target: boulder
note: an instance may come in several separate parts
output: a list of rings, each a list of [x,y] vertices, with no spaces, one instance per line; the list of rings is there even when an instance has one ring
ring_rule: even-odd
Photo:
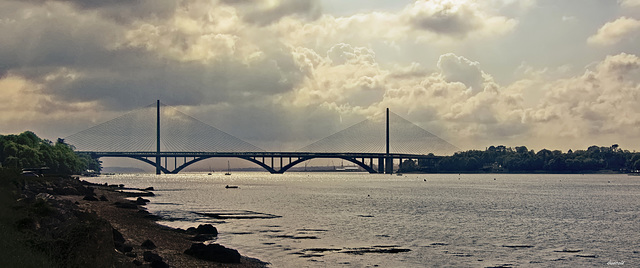
[[[202,243],[193,243],[190,248],[185,251],[185,254],[191,255],[197,258],[205,260],[223,263],[240,263],[241,256],[237,250],[227,248],[221,245],[217,244],[212,244],[206,245]]]
[[[145,205],[149,202],[151,202],[147,199],[144,199],[140,197],[139,196],[136,200],[136,204],[139,205]]]
[[[109,200],[105,197],[107,196],[101,195],[99,199],[101,201],[107,201]]]
[[[197,241],[202,242],[212,240],[216,237],[215,235],[207,234],[197,234],[191,238],[189,239],[192,241]]]
[[[152,261],[150,265],[151,268],[169,268],[170,266],[166,263],[163,261]]]
[[[83,191],[87,194],[94,194],[94,192],[95,188],[90,186],[85,186],[87,187],[83,187]]]
[[[112,228],[113,239],[115,243],[121,243],[121,244],[125,242],[125,240],[123,236],[119,231],[114,228]]]
[[[161,261],[159,262],[163,261],[161,257],[157,254],[150,251],[144,251],[143,253],[143,257],[144,261],[148,262]]]
[[[85,195],[83,199],[83,200],[92,201],[99,201],[95,196],[91,195]]]
[[[134,247],[128,244],[125,244],[117,243],[115,247],[118,251],[125,253],[129,253],[132,252],[133,248]]]
[[[149,249],[155,249],[157,246],[150,240],[148,239],[144,241],[141,245],[142,248]]]
[[[57,195],[82,195],[77,189],[70,186],[65,186],[61,187],[57,187],[53,188],[53,192]]]
[[[196,234],[205,234],[217,236],[218,234],[217,228],[213,226],[210,224],[201,224],[195,229]]]

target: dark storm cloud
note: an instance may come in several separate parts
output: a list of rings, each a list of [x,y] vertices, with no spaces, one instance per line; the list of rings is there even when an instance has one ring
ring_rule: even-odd
[[[173,13],[177,6],[177,1],[173,0],[21,0],[19,1],[40,4],[50,2],[68,3],[81,10],[98,10],[103,17],[112,19],[121,22],[128,22],[133,20],[152,16],[161,17],[165,17]]]
[[[114,52],[111,64],[106,66],[93,66],[91,71],[87,71],[81,78],[69,82],[49,83],[50,94],[62,100],[83,101],[98,101],[110,109],[131,109],[146,105],[158,99],[173,105],[184,105],[195,106],[205,104],[249,102],[260,100],[275,94],[290,90],[296,80],[293,76],[289,81],[283,80],[282,71],[273,59],[265,61],[255,65],[248,66],[229,59],[223,62],[218,62],[208,65],[197,62],[184,63],[160,59],[145,51],[136,50]]]
[[[291,89],[301,78],[301,73],[293,62],[291,54],[281,47],[271,48],[262,59],[246,63],[232,57],[222,57],[211,62],[192,61],[184,62],[160,56],[155,52],[142,48],[117,46],[115,41],[126,33],[127,28],[120,24],[78,13],[68,14],[66,7],[37,7],[27,3],[3,2],[0,6],[28,10],[31,15],[26,18],[19,12],[0,11],[10,23],[0,23],[0,74],[12,74],[42,85],[41,92],[60,102],[81,102],[96,101],[111,110],[139,108],[160,99],[173,105],[195,105],[257,101]],[[113,5],[122,5],[116,1]]]
[[[313,20],[319,18],[322,13],[321,5],[319,0],[281,0],[274,6],[263,8],[257,7],[265,1],[257,0],[221,0],[221,2],[229,5],[240,6],[245,10],[244,20],[250,23],[260,25],[267,25],[276,22],[284,17],[294,15]]]
[[[59,7],[53,7],[46,9],[26,3],[10,2],[0,2],[0,15],[3,19],[0,28],[0,73],[5,74],[10,70],[19,70],[22,74],[36,76],[48,71],[52,68],[82,64],[82,63],[103,60],[105,45],[115,38],[115,34],[121,31],[118,26],[90,18],[63,14],[70,10]]]

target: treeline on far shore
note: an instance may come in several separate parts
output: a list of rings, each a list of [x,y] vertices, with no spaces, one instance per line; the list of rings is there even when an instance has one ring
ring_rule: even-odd
[[[435,156],[417,161],[405,160],[400,166],[400,172],[451,173],[463,172],[474,173],[584,173],[601,172],[638,172],[640,168],[640,153],[624,150],[615,144],[610,146],[590,146],[586,150],[566,151],[543,149],[537,152],[530,150],[525,146],[507,147],[502,145],[489,147],[484,150],[472,150],[457,152],[450,156]],[[0,135],[0,168],[5,171],[10,170],[16,170],[46,168],[46,173],[54,175],[64,175],[81,174],[88,170],[100,173],[101,169],[101,162],[88,155],[74,152],[74,147],[60,139],[55,142],[40,138],[30,130],[16,135]]]
[[[34,133],[30,131],[26,131],[16,135],[0,135],[0,167],[5,170],[11,170],[20,171],[24,169],[32,169],[36,170],[45,168],[44,172],[54,175],[63,175],[80,174],[87,170],[93,170],[99,172],[101,168],[99,161],[88,156],[75,153],[73,146],[65,143],[63,139],[59,139],[55,142],[40,138]]]
[[[580,150],[563,152],[559,150],[553,150],[543,149],[537,152],[530,150],[525,146],[519,146],[514,148],[502,146],[491,146],[484,150],[473,150],[458,152],[451,156],[434,157],[430,159],[421,160],[417,163],[413,161],[404,161],[400,168],[401,172],[422,172],[445,173],[458,172],[483,173],[590,173],[603,171],[610,172],[634,172],[640,169],[640,154],[621,149],[615,144],[609,147],[591,146],[584,150]]]

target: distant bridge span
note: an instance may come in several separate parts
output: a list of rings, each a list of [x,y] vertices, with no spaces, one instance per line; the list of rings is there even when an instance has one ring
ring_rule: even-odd
[[[117,152],[101,152],[81,151],[77,153],[89,154],[93,158],[111,157],[120,158],[133,158],[157,167],[159,166],[161,171],[166,174],[177,174],[185,168],[200,161],[211,158],[238,158],[246,160],[256,164],[273,174],[281,174],[293,167],[305,161],[318,158],[344,159],[357,165],[370,173],[388,173],[392,167],[394,159],[399,159],[401,164],[404,159],[427,159],[438,158],[435,156],[412,154],[361,153],[323,153],[301,152],[159,152]],[[168,158],[173,158],[174,169],[169,171]],[[162,161],[164,157],[164,166],[160,165],[151,159]],[[181,157],[183,161],[177,162]],[[373,165],[377,159],[377,165]],[[275,159],[280,159],[276,163]]]
[[[395,153],[391,153],[390,140],[390,111],[386,108],[385,136],[380,134],[377,123],[366,120],[301,149],[296,152],[266,152],[251,144],[178,111],[170,110],[163,113],[159,99],[155,105],[150,105],[139,111],[132,112],[67,137],[71,144],[78,145],[78,152],[87,154],[94,158],[112,157],[136,159],[156,167],[156,174],[176,174],[191,165],[209,158],[240,158],[256,164],[273,174],[280,174],[305,161],[318,158],[342,159],[353,163],[369,173],[393,173],[394,160],[399,159],[401,164],[403,159],[420,160],[431,160],[439,158],[431,154],[427,155],[414,153],[425,151],[417,141],[424,139],[436,144],[438,148],[458,148],[398,116],[394,129],[407,131],[407,135],[394,134]],[[332,144],[344,144],[337,148]],[[362,149],[370,152],[356,152]],[[410,153],[400,153],[402,149]],[[156,110],[149,109],[155,106]],[[166,127],[161,129],[161,124]]]

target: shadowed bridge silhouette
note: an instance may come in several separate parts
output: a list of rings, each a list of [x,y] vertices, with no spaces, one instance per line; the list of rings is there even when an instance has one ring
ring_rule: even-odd
[[[260,148],[157,101],[158,102],[66,137],[65,141],[74,146],[78,152],[88,154],[95,158],[111,157],[136,159],[156,167],[156,174],[176,174],[191,165],[209,158],[240,158],[256,164],[271,173],[280,174],[303,162],[318,158],[344,159],[357,165],[364,170],[371,173],[393,173],[393,161],[398,158],[400,164],[404,160],[434,159],[437,155],[450,154],[460,149],[386,109],[386,120],[368,119],[293,152],[268,152]]]

